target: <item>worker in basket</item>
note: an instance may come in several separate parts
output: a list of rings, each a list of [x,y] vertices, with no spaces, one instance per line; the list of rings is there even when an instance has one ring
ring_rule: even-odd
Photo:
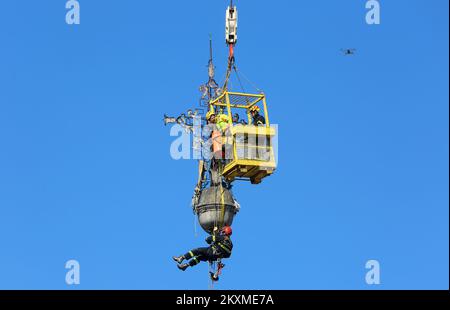
[[[216,115],[214,111],[210,111],[206,114],[206,118],[207,124],[202,129],[202,159],[199,163],[199,177],[197,185],[195,191],[197,194],[205,187],[210,183],[211,179],[210,173],[212,162],[213,153],[212,152],[212,143],[211,138],[212,134],[216,129]]]
[[[261,115],[260,114],[260,109],[257,105],[254,106],[250,108],[250,112],[252,119],[252,124],[255,126],[262,126],[266,124],[266,122],[265,118]]]
[[[233,245],[230,237],[232,234],[232,228],[229,226],[224,226],[217,235],[218,229],[216,228],[212,235],[207,238],[206,241],[210,246],[208,247],[198,248],[190,251],[184,255],[177,257],[173,257],[173,260],[178,263],[178,268],[184,272],[188,267],[193,267],[201,262],[216,261],[223,258],[228,258],[231,256]],[[186,260],[190,262],[182,264]]]

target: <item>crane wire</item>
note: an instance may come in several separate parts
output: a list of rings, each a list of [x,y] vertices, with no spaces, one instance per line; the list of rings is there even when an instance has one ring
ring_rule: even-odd
[[[237,78],[243,93],[245,93],[245,89],[238,73],[236,65],[234,65],[233,68],[236,74],[236,76]],[[247,101],[248,103],[248,98]]]
[[[236,74],[238,77],[239,79],[239,73],[241,74],[244,79],[252,85],[258,92],[263,93],[263,91],[254,83],[249,79],[246,76],[240,69],[238,74],[238,71],[237,66],[234,66],[234,67]]]

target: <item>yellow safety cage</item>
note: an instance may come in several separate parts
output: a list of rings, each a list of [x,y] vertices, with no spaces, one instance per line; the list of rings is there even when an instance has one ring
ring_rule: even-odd
[[[241,179],[250,180],[252,184],[259,184],[266,177],[271,175],[276,169],[276,163],[273,145],[273,141],[276,134],[275,129],[270,124],[266,99],[264,94],[254,94],[225,91],[222,95],[210,102],[210,107],[216,111],[220,110],[223,114],[227,114],[229,125],[226,133],[223,134],[226,136],[225,143],[226,155],[225,165],[221,173],[227,181],[231,182],[237,179]],[[249,109],[256,105],[260,106],[262,102],[264,114],[266,121],[265,126],[255,126],[251,125],[252,119]],[[248,118],[248,125],[238,124],[233,123],[233,113],[236,109],[245,110]]]

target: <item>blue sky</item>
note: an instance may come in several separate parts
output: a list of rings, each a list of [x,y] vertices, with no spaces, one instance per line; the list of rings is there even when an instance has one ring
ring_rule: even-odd
[[[235,250],[218,288],[230,289],[449,289],[449,125],[448,0],[419,1],[415,0],[381,1],[381,26],[368,26],[365,22],[365,0],[256,1],[236,1],[240,11],[239,40],[235,55],[241,71],[267,93],[272,123],[279,124],[279,170],[259,186],[236,183],[234,193],[243,207],[234,224]],[[73,27],[65,24],[65,1],[42,0],[38,1],[3,1],[0,12],[0,289],[208,289],[207,265],[181,274],[169,257],[203,244],[204,233],[194,234],[194,218],[189,205],[197,170],[195,161],[173,161],[168,151],[173,139],[161,121],[164,113],[175,115],[198,105],[198,86],[207,80],[208,34],[213,34],[218,77],[223,76],[227,51],[224,41],[224,15],[227,1],[131,1],[81,0],[81,24]],[[81,284],[75,288],[65,285],[65,261],[75,259],[81,263]],[[381,286],[373,287],[365,284],[365,263],[372,258],[381,263]],[[344,58],[339,49],[346,47],[357,47],[357,56]]]

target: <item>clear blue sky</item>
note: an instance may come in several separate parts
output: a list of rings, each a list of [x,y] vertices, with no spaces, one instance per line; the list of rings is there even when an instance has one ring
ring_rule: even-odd
[[[365,284],[365,262],[373,258],[381,262],[381,289],[449,289],[449,125],[448,0],[406,0],[382,1],[381,26],[366,25],[364,0],[237,1],[240,11],[239,44],[235,53],[242,72],[267,93],[272,122],[280,125],[279,170],[260,185],[236,184],[234,192],[243,207],[234,224],[235,252],[218,287],[225,289],[376,289]],[[75,289],[65,284],[65,261],[76,258],[81,264],[81,289],[208,289],[207,265],[181,274],[169,257],[203,244],[204,233],[195,238],[190,199],[197,175],[195,161],[173,161],[168,153],[172,139],[161,121],[164,113],[175,115],[197,105],[199,85],[207,80],[208,34],[213,33],[218,76],[223,76],[227,50],[224,44],[224,15],[227,1],[144,1],[81,1],[81,26],[68,26],[65,22],[65,1],[42,0],[38,1],[3,1],[0,13],[0,289]],[[344,57],[339,50],[345,47],[358,48],[356,57]]]

